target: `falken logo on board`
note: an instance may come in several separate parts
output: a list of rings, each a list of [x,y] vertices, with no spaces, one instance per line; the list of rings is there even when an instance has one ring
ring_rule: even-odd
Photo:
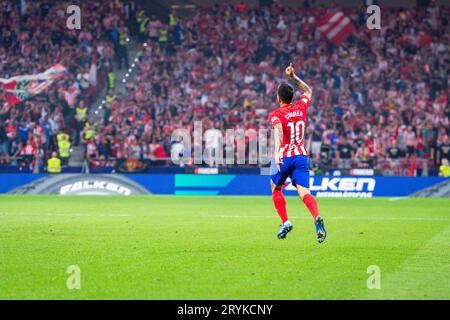
[[[310,177],[310,188],[312,192],[316,192],[316,197],[354,198],[366,198],[373,197],[373,191],[375,190],[376,182],[375,178],[329,177],[318,178]],[[291,184],[285,188],[287,190],[295,190],[295,187]]]
[[[125,195],[129,195],[133,192],[128,188],[123,186],[116,183],[106,181],[98,180],[82,180],[84,181],[79,181],[69,184],[64,185],[60,187],[60,195],[81,194],[106,194],[104,193],[112,194]]]

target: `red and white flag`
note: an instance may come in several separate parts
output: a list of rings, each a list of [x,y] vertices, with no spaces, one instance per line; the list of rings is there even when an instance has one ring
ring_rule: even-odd
[[[331,12],[327,12],[322,18],[317,21],[316,25],[322,35],[332,43],[337,46],[342,44],[355,30],[353,25],[349,18],[345,16],[342,12],[337,12],[335,13]]]
[[[25,75],[13,77],[9,79],[4,79],[0,78],[0,82],[6,94],[7,102],[10,106],[19,103],[36,95],[42,92],[50,86],[57,80],[63,77],[65,72],[68,70],[61,64],[56,64],[44,72],[36,75]]]

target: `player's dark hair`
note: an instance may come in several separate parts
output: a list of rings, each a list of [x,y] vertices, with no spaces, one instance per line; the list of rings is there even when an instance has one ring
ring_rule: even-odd
[[[279,86],[277,91],[278,95],[282,102],[286,103],[288,104],[292,102],[294,94],[294,90],[292,86],[286,83],[281,83]]]

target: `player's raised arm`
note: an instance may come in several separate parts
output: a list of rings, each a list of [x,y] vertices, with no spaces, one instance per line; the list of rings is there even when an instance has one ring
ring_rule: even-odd
[[[312,95],[312,89],[302,80],[296,75],[294,69],[292,65],[292,63],[290,63],[290,64],[286,69],[285,71],[288,76],[293,79],[298,87],[303,93],[303,95],[305,95],[309,98],[307,99],[311,99]]]

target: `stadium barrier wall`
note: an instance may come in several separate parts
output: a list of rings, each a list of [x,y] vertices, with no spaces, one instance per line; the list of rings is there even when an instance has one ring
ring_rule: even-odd
[[[60,175],[38,174],[0,174],[0,193],[29,194],[84,194],[93,195],[104,194],[119,195],[146,194],[181,195],[270,195],[269,177],[264,175],[239,174],[109,174],[93,175],[71,174]],[[345,176],[315,176],[310,179],[312,193],[319,197],[401,197],[410,196],[437,186],[442,183],[449,182],[449,178],[431,177]],[[296,195],[296,189],[288,182],[284,188],[286,195]]]

